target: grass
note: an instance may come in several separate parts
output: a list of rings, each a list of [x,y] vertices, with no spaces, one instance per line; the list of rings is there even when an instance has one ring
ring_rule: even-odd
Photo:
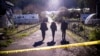
[[[21,33],[16,35],[17,38],[21,38],[29,35],[26,33]]]
[[[0,41],[0,47],[6,47],[12,43],[14,41],[11,39],[7,39],[9,40],[4,40]]]
[[[75,28],[74,30],[76,33],[74,33],[70,31],[67,32],[70,36],[73,37],[76,41],[81,42],[82,38],[86,41],[97,40],[97,39],[100,39],[99,37],[96,37],[99,36],[100,33],[95,33],[95,31],[94,30],[97,28],[92,26],[87,26],[87,25],[80,24],[83,27],[83,31],[77,30]],[[99,30],[97,30],[98,32]],[[98,38],[96,39],[96,38]],[[93,31],[94,31],[94,32]],[[98,35],[97,35],[98,34]],[[81,38],[81,39],[80,39]]]
[[[75,33],[73,34],[79,35],[82,39],[82,37],[88,41],[89,41],[89,37],[90,39],[89,35],[91,32],[92,31],[96,28],[92,26],[90,26],[84,25],[80,23],[80,25],[79,26],[82,26],[83,30],[82,31],[78,30],[81,28],[79,27],[79,28],[77,27],[78,28],[73,30],[77,33]]]
[[[15,29],[11,29],[13,30],[7,30],[6,35],[10,36],[11,35],[17,32],[17,30]]]
[[[82,26],[86,28],[84,29],[90,30],[90,31],[95,29],[95,27],[85,26],[84,25]]]
[[[72,32],[68,30],[67,29],[67,34],[73,39],[77,42],[84,42],[85,40],[81,37]]]
[[[3,32],[3,28],[0,28],[0,32]]]
[[[20,38],[22,38],[28,36],[33,33],[37,31],[39,29],[38,25],[37,27],[33,28],[21,33],[15,35],[15,37]]]
[[[35,27],[30,29],[22,32],[20,33],[14,34],[16,35],[11,36],[10,35],[11,35],[17,32],[17,29],[9,30],[8,29],[6,34],[8,35],[11,37],[9,38],[11,39],[6,39],[1,41],[0,39],[0,48],[3,47],[7,47],[8,46],[13,42],[18,39],[20,39],[24,37],[28,36],[33,33],[37,31],[39,28],[39,26],[37,26]]]

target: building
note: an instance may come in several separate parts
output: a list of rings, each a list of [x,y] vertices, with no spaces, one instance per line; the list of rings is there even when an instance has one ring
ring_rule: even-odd
[[[17,24],[29,24],[38,23],[39,21],[39,15],[37,14],[15,14],[13,15],[14,23]]]

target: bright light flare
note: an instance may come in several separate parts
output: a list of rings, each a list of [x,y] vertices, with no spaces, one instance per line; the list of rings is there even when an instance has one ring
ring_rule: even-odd
[[[48,5],[49,9],[55,9],[59,7],[60,3],[61,0],[49,0]]]
[[[46,11],[46,16],[48,19],[48,20],[50,23],[54,21],[53,20],[49,15],[53,13],[52,12]]]
[[[58,5],[59,4],[59,0],[50,0],[49,4],[50,3],[52,5]]]

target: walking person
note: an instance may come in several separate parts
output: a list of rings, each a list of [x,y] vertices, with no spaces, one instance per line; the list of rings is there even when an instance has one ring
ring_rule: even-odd
[[[65,40],[66,34],[66,30],[68,26],[68,22],[65,22],[64,19],[61,23],[61,27],[62,35],[62,40]]]
[[[57,31],[57,27],[55,22],[52,22],[50,27],[52,32],[52,37],[53,37],[52,41],[54,42],[55,31]]]
[[[45,32],[48,30],[46,22],[42,22],[40,26],[40,29],[42,33],[42,41],[44,41],[45,37]]]

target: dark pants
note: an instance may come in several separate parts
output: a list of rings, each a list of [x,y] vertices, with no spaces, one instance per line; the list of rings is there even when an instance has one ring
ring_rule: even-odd
[[[62,40],[65,40],[66,34],[66,30],[62,30]]]
[[[45,31],[41,31],[42,33],[42,42],[45,38]]]
[[[52,30],[52,34],[53,40],[51,41],[54,41],[55,31],[56,30]]]

